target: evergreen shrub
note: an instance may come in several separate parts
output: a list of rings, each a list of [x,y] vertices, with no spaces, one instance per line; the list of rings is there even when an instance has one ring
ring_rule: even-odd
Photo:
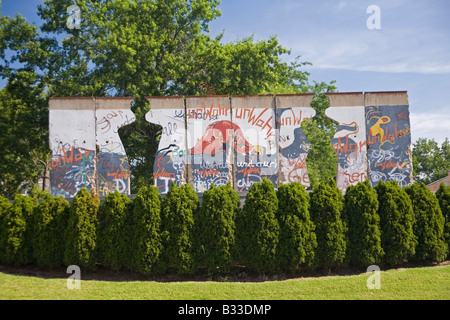
[[[100,203],[98,195],[92,190],[92,195],[86,188],[82,188],[73,199],[70,207],[69,214],[68,223],[65,235],[66,241],[64,256],[64,262],[67,266],[72,265],[76,265],[82,268],[93,269],[96,267],[97,241],[98,217],[98,211]]]
[[[133,226],[134,230],[133,249],[134,254],[133,261],[133,270],[145,275],[150,275],[155,274],[157,265],[162,248],[160,229],[161,219],[161,197],[155,186],[142,186],[133,201]]]
[[[172,267],[176,274],[190,274],[194,271],[193,242],[194,217],[199,206],[199,200],[197,195],[190,185],[186,184],[179,187],[172,181],[169,192],[165,196],[162,203],[161,214],[161,223],[162,247],[159,266],[159,272],[167,272],[168,267]]]
[[[412,202],[415,217],[414,232],[417,237],[418,242],[414,259],[419,262],[442,262],[446,258],[448,248],[444,238],[444,219],[437,199],[423,183],[413,183],[412,185],[406,188],[406,190]]]
[[[445,223],[444,228],[444,237],[446,241],[448,249],[448,257],[450,257],[450,185],[445,187],[444,183],[441,183],[439,188],[436,192],[435,194],[438,200],[441,211],[444,218]]]
[[[4,207],[8,207],[3,217],[2,248],[2,263],[13,266],[20,266],[29,264],[33,262],[33,257],[31,236],[33,231],[33,224],[32,222],[35,204],[33,199],[25,195],[17,194],[14,198],[14,203],[10,206],[6,206],[4,203]]]
[[[351,266],[368,268],[367,267],[374,264],[379,264],[384,253],[381,244],[381,236],[379,223],[380,219],[378,213],[378,203],[377,194],[370,184],[369,180],[352,185],[347,188],[344,198],[344,205],[342,217],[346,225],[347,231],[347,260]]]
[[[100,206],[99,211],[98,249],[99,261],[102,265],[115,271],[119,271],[129,267],[130,255],[132,251],[132,236],[131,211],[131,201],[126,194],[120,194],[116,189],[114,192],[110,192]]]
[[[414,215],[411,200],[405,190],[395,181],[381,182],[375,188],[378,196],[379,204],[378,213],[380,217],[381,244],[385,254],[382,261],[388,266],[396,266],[409,260],[414,256],[417,243],[417,239],[414,233]]]
[[[200,266],[205,266],[208,273],[212,275],[226,274],[231,271],[235,261],[236,225],[236,218],[239,214],[240,210],[240,200],[239,196],[232,188],[230,184],[217,187],[212,183],[212,187],[203,194],[203,202],[196,219],[196,252],[197,260]]]
[[[304,187],[301,183],[295,182],[280,185],[277,191],[278,205],[278,209],[277,216],[280,227],[280,231],[278,249],[278,262],[282,271],[289,272],[295,272],[310,269],[313,265],[317,243],[315,231],[315,226],[310,217],[309,210],[309,196],[306,192]]]
[[[310,211],[311,217],[316,227],[317,246],[315,264],[316,267],[322,269],[335,269],[343,266],[346,253],[346,229],[341,217],[343,206],[343,195],[332,179],[327,183],[321,183],[314,188],[310,195]]]
[[[279,239],[279,225],[276,217],[276,213],[278,209],[278,200],[272,182],[265,177],[262,182],[256,183],[251,186],[248,193],[243,207],[241,216],[238,220],[239,244],[240,260],[251,272],[255,272],[260,275],[269,274],[274,274],[277,270],[277,247]]]
[[[47,192],[42,197],[41,202],[36,206],[33,220],[34,224],[32,240],[33,253],[37,266],[47,268],[56,268],[64,264],[65,238],[65,232],[67,228],[68,214],[70,206],[68,201],[61,196],[53,197]]]

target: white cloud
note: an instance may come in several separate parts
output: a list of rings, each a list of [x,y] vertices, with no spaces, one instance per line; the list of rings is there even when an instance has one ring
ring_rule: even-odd
[[[283,33],[280,37],[283,43],[293,50],[294,56],[301,55],[307,61],[312,62],[315,68],[328,69],[342,69],[360,71],[371,71],[397,73],[406,72],[412,72],[424,74],[450,74],[450,30],[448,26],[439,24],[442,18],[440,5],[432,6],[415,2],[411,5],[407,3],[389,7],[386,2],[381,5],[381,14],[382,26],[380,30],[368,30],[365,22],[368,17],[364,9],[364,4],[341,1],[334,11],[323,11],[323,15],[319,21],[315,21],[306,14],[302,14],[298,24],[291,26],[292,31],[287,34]]]
[[[417,113],[411,112],[410,117],[412,140],[414,142],[419,138],[424,138],[433,139],[440,144],[444,141],[446,137],[450,139],[450,112],[449,114],[450,107],[445,110],[441,110],[433,111],[433,113]]]

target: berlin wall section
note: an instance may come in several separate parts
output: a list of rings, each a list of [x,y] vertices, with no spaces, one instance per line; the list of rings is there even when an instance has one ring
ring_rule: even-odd
[[[365,111],[368,166],[369,176],[371,184],[375,185],[382,181],[396,180],[402,188],[413,183],[412,157],[411,146],[411,134],[408,97],[406,92],[375,92],[373,93],[365,93]]]
[[[119,128],[135,121],[135,117],[130,109],[133,98],[51,98],[49,104],[49,132],[51,153],[50,168],[50,193],[56,196],[60,195],[66,198],[74,197],[81,188],[93,189],[102,196],[114,190],[127,194],[131,193],[130,179],[131,173],[126,153],[118,133]]]
[[[277,120],[279,167],[278,178],[279,184],[294,182],[299,182],[306,188],[310,187],[309,177],[306,162],[306,158],[312,147],[310,143],[302,129],[301,124],[303,121],[314,117],[316,113],[314,109],[310,106],[314,94],[305,94],[301,95],[276,95],[276,108]]]
[[[154,184],[158,189],[160,194],[168,193],[171,181],[180,186],[186,182],[187,145],[186,138],[184,97],[180,96],[175,97],[146,97],[150,105],[150,111],[145,115],[146,121],[162,126],[162,131],[157,153],[154,161],[153,172]]]
[[[336,184],[341,191],[345,191],[349,185],[353,185],[366,180],[368,176],[365,116],[364,94],[362,93],[330,94],[326,94],[330,101],[330,107],[325,110],[325,115],[338,123],[338,128],[331,142],[334,150],[338,158],[338,164],[336,178]]]
[[[147,97],[151,109],[145,116],[146,121],[163,127],[153,169],[154,184],[162,195],[168,193],[171,181],[178,185],[189,183],[198,194],[208,190],[213,182],[217,186],[230,183],[237,192],[245,194],[253,184],[267,177],[276,187],[282,183],[299,182],[306,188],[310,187],[306,159],[313,147],[300,126],[302,122],[315,116],[315,111],[310,105],[313,94],[276,95]],[[135,121],[135,117],[130,108],[133,98],[51,98],[49,108],[50,147],[52,152],[50,176],[51,193],[69,198],[74,197],[81,188],[95,189],[102,197],[115,190],[130,195],[130,168],[125,150],[118,134],[118,129]],[[369,179],[373,186],[382,181],[396,180],[401,186],[411,185],[412,179],[411,138],[407,92],[326,93],[331,105],[324,114],[340,124],[331,142],[338,159],[336,182],[343,193],[350,186]]]

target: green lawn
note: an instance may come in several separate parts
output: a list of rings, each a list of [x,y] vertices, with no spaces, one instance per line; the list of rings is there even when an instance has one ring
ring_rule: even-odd
[[[213,281],[195,282],[118,281],[102,281],[86,280],[81,282],[81,288],[69,290],[67,286],[67,278],[46,278],[0,272],[0,299],[42,299],[122,299],[195,300],[199,299],[242,300],[270,299],[275,300],[289,300],[312,299],[316,300],[331,299],[417,299],[421,300],[427,299],[450,300],[450,264],[440,266],[415,268],[407,269],[395,269],[381,272],[381,289],[375,289],[369,290],[366,285],[369,274],[364,273],[357,275],[301,278],[279,281],[251,282],[217,282]]]

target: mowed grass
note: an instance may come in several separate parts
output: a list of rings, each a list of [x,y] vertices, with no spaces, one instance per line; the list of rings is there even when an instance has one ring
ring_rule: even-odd
[[[48,278],[0,272],[0,299],[30,300],[34,299],[43,300],[52,299],[77,300],[81,299],[86,300],[122,299],[129,300],[137,299],[156,300],[283,300],[305,300],[309,299],[320,300],[371,300],[375,299],[406,300],[411,299],[424,300],[428,299],[439,300],[450,300],[450,264],[438,266],[402,269],[394,269],[380,272],[381,288],[369,290],[366,285],[369,274],[363,273],[356,275],[299,278],[279,281],[249,282],[221,282],[209,281],[195,282],[111,281],[82,280],[80,289],[67,289],[67,278]]]

